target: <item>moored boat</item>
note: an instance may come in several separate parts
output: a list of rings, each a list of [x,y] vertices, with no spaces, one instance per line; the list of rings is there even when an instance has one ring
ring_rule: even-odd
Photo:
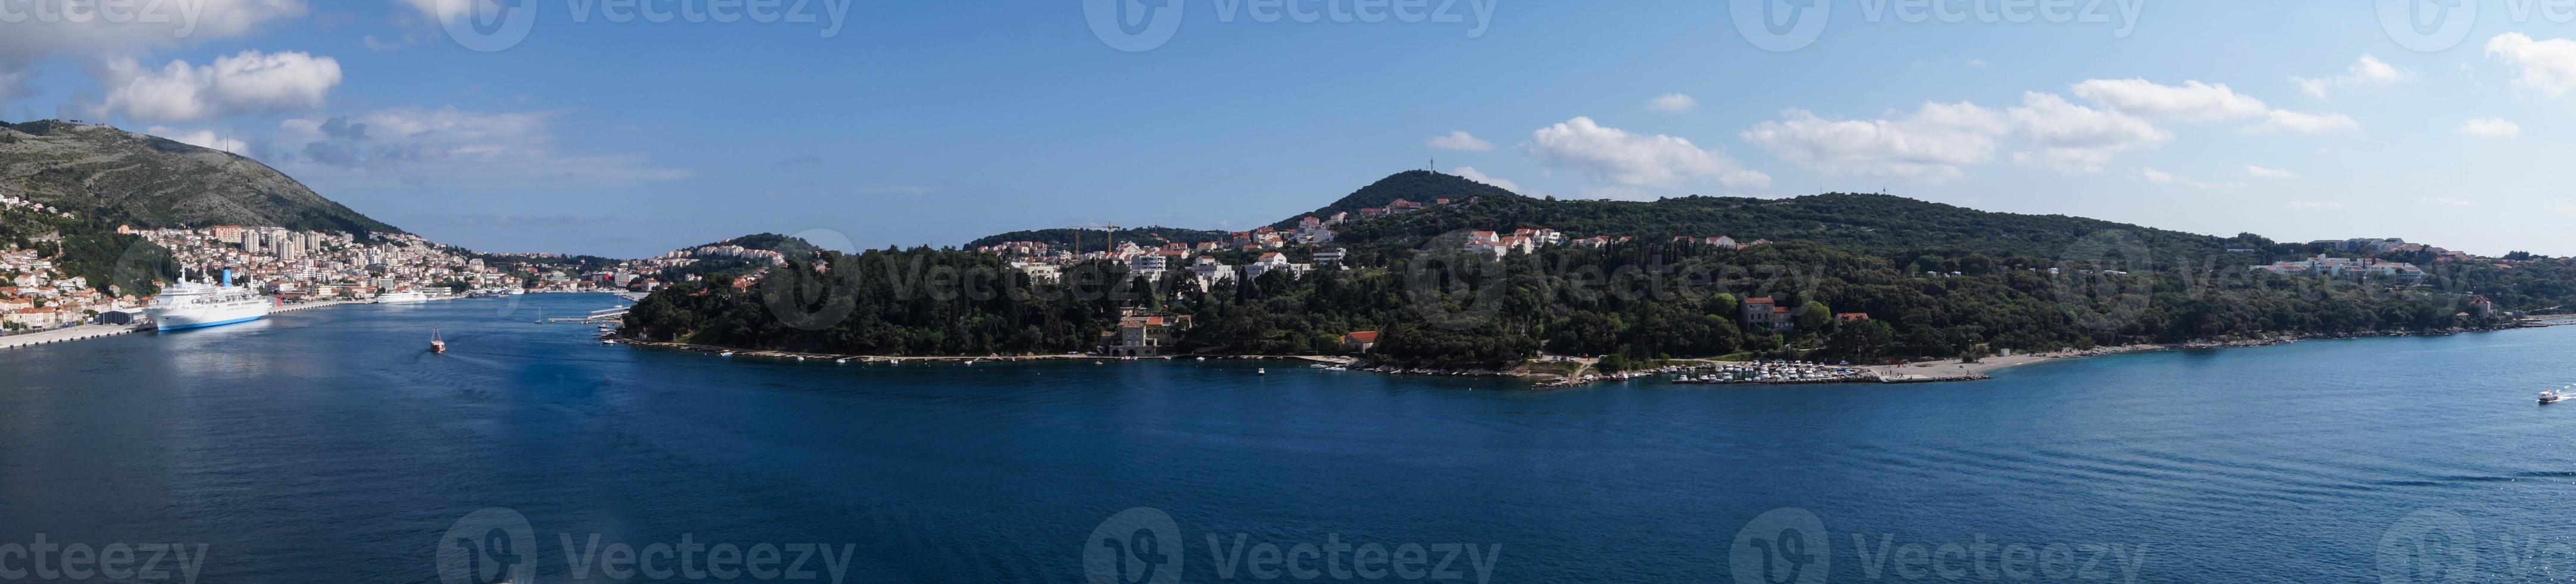
[[[226,270],[220,285],[182,282],[162,291],[145,311],[159,332],[210,327],[254,321],[267,317],[276,301],[247,287],[232,286],[230,270]]]

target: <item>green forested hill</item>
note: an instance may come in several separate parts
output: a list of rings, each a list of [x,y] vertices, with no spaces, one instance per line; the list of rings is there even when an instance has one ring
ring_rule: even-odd
[[[1105,232],[1097,230],[1061,228],[1053,229],[1014,231],[980,238],[965,245],[966,250],[1005,242],[1024,241],[1042,242],[1054,247],[1069,249],[1078,241],[1086,251],[1101,251],[1106,245]],[[1159,245],[1165,243],[1194,243],[1206,241],[1224,242],[1230,239],[1230,232],[1154,226],[1152,227],[1122,229],[1114,233],[1118,242],[1137,242],[1141,245]]]
[[[1474,198],[1531,201],[1508,190],[1457,176],[1425,170],[1399,172],[1379,180],[1312,212],[1284,219],[1272,225],[1281,228],[1292,228],[1305,216],[1327,216],[1335,212],[1348,212],[1356,215],[1361,209],[1386,207],[1399,198],[1428,205],[1441,198],[1461,201]]]
[[[54,121],[0,124],[0,195],[24,198],[61,208],[106,224],[152,228],[227,224],[355,233],[402,233],[398,229],[324,198],[289,177],[261,163],[242,156],[109,127]]]
[[[2249,270],[2248,266],[2318,251],[2249,234],[2218,237],[2070,216],[1999,213],[1883,195],[1830,194],[1784,199],[1685,197],[1643,202],[1532,199],[1444,174],[1415,171],[1390,176],[1323,209],[1381,207],[1397,198],[1453,204],[1337,225],[1338,243],[1350,250],[1347,270],[1323,269],[1301,278],[1279,273],[1204,290],[1183,272],[1122,298],[1072,293],[1087,285],[1127,291],[1137,284],[1123,266],[1095,263],[1066,271],[1063,286],[1018,277],[984,253],[885,250],[830,260],[868,266],[933,264],[962,273],[993,272],[981,282],[999,298],[1056,297],[1081,302],[1031,304],[961,299],[924,289],[853,283],[844,289],[863,314],[941,314],[935,319],[847,319],[810,329],[774,322],[757,305],[815,296],[794,280],[763,281],[756,291],[670,299],[668,308],[630,315],[629,326],[656,339],[682,338],[730,346],[914,354],[1046,353],[1087,349],[1122,308],[1150,308],[1195,316],[1195,324],[1170,348],[1223,355],[1338,352],[1341,333],[1384,331],[1373,359],[1390,364],[1496,367],[1539,353],[1615,356],[1622,362],[1745,354],[1872,361],[1892,357],[1947,357],[2192,340],[2443,331],[2505,324],[2500,317],[2461,317],[2481,294],[2508,311],[2576,305],[2576,261],[2546,258],[2454,261],[2425,252],[2382,256],[2426,268],[2422,281],[2285,276]],[[1599,248],[1552,246],[1499,258],[1461,249],[1460,231],[1552,228],[1574,236],[1634,236],[1636,241]],[[1794,313],[1794,328],[1746,323],[1741,311],[1750,298],[1771,298]],[[1672,241],[1675,235],[1773,240],[1775,244],[1736,249]],[[987,240],[1034,239],[1025,232]]]

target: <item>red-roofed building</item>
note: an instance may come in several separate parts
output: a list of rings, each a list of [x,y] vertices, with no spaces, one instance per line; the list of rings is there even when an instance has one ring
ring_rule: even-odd
[[[1361,331],[1350,333],[1344,336],[1342,340],[1346,350],[1362,353],[1370,352],[1379,341],[1380,331]]]

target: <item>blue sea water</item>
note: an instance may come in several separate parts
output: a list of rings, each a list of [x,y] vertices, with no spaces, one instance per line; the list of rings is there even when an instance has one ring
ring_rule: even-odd
[[[2575,578],[2576,404],[2536,406],[2535,392],[2576,380],[2576,328],[2129,355],[2024,366],[1980,383],[1888,386],[1704,387],[1653,382],[1543,391],[1509,380],[1378,376],[1275,362],[1099,362],[868,365],[782,362],[597,344],[586,325],[533,325],[540,309],[558,317],[615,305],[609,296],[546,295],[410,305],[329,307],[236,326],[0,351],[0,571],[11,567],[5,543],[205,545],[201,582],[442,582],[440,554],[469,513],[500,507],[526,519],[537,548],[525,555],[537,582],[614,581],[595,549],[681,544],[821,544],[846,582],[1084,582],[1104,550],[1121,566],[1159,550],[1188,582],[1306,580],[1255,566],[1267,547],[1323,580],[1370,580],[1339,559],[1297,559],[1298,544],[1419,550],[1447,571],[1381,572],[1381,580],[1528,582],[2054,581],[2199,582],[2551,581]],[[1113,517],[1138,507],[1173,528],[1148,551]],[[424,352],[433,325],[455,349],[444,356]],[[825,555],[811,561],[812,581],[833,581]],[[718,580],[675,572],[631,581]]]

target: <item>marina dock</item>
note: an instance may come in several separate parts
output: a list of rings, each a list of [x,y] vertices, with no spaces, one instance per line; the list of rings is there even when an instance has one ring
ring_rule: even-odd
[[[0,350],[5,350],[130,334],[142,331],[136,327],[121,325],[83,325],[80,326],[12,336],[0,337]]]

